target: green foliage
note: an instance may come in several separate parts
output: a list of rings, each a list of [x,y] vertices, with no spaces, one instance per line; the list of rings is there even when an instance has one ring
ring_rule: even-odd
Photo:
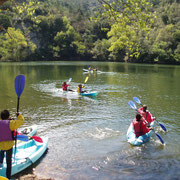
[[[92,50],[93,58],[96,59],[103,61],[107,61],[108,59],[109,54],[110,56],[110,52],[108,50],[110,46],[110,44],[109,40],[105,39],[101,39],[103,40],[97,40],[94,44],[94,48]]]
[[[112,24],[111,29],[108,33],[108,37],[109,37],[111,42],[111,46],[108,50],[112,52],[117,52],[125,49],[127,55],[129,56],[134,55],[137,57],[139,56],[139,45],[136,37],[137,37],[139,33],[144,32],[148,34],[152,25],[154,21],[153,20],[155,16],[151,13],[152,5],[149,1],[145,0],[126,0],[128,1],[118,0],[114,1],[98,0],[102,2],[102,6],[104,7],[102,15],[107,18],[108,18],[110,23]]]
[[[5,26],[0,33],[1,39],[0,54],[1,60],[15,60],[13,61],[30,60],[58,60],[76,57],[83,59],[89,59],[109,61],[123,61],[123,59],[134,62],[153,63],[178,63],[180,58],[180,14],[179,16],[180,3],[175,0],[157,0],[153,1],[149,0],[74,0],[51,0],[39,1],[35,0],[21,1],[16,1],[12,0],[5,3],[0,7],[0,25]],[[10,38],[13,35],[9,34],[9,39],[5,38],[7,34],[6,29],[13,27],[12,34],[17,32],[17,28],[22,29],[18,33],[24,36],[24,40],[16,38],[20,44],[18,49]],[[16,50],[18,55],[14,55]],[[92,15],[97,18],[91,18]],[[97,14],[94,13],[96,9]]]
[[[12,25],[12,20],[9,16],[1,14],[0,15],[0,25],[4,27],[3,28],[7,29],[9,27]]]
[[[34,44],[31,43],[31,44],[29,47],[26,39],[22,33],[20,29],[16,30],[13,28],[8,28],[7,33],[4,33],[6,34],[0,36],[0,44],[1,44],[0,48],[0,52],[1,60],[17,61],[21,61],[21,60],[26,58],[28,53],[27,49],[31,50],[33,52],[35,49],[36,48]]]
[[[84,54],[85,48],[80,41],[80,36],[70,24],[70,23],[66,16],[64,17],[63,18],[63,24],[64,26],[62,31],[58,32],[54,38],[56,45],[54,48],[55,54],[56,55],[58,54],[59,56],[66,57],[78,54],[79,53]]]
[[[30,0],[22,3],[20,3],[15,5],[14,10],[18,12],[17,13],[21,19],[28,18],[29,18],[36,23],[40,23],[40,20],[36,18],[38,17],[34,16],[35,15],[35,11],[36,9],[40,4],[41,3],[34,0]]]

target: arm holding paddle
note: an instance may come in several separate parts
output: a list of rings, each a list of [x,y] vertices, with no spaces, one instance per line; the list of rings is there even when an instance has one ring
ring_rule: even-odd
[[[81,84],[79,84],[77,90],[78,93],[82,93],[87,91],[83,91],[82,88],[85,88],[85,86]],[[87,76],[85,79],[84,84],[86,84],[87,80],[88,82],[89,77]]]
[[[160,126],[165,132],[167,131],[165,126],[161,123],[155,118],[154,119]],[[142,105],[141,100],[140,102],[139,98],[135,97],[133,97],[133,100],[137,103],[141,105]]]
[[[17,113],[16,112],[17,118],[17,120],[11,120],[10,123],[10,127],[11,131],[13,131],[20,127],[20,126],[24,124],[24,118],[21,114]]]
[[[131,108],[137,111],[137,108],[134,102],[133,101],[129,101],[128,104]],[[153,131],[159,139],[162,144],[164,144],[164,142],[160,135],[153,130],[155,129],[152,129]],[[145,119],[144,120],[147,122]]]

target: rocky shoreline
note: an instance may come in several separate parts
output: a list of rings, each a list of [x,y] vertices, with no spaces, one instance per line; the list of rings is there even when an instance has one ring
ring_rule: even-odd
[[[21,179],[18,180],[56,180],[51,178],[37,177],[36,175],[32,174],[27,174],[29,175],[25,175],[19,178]]]

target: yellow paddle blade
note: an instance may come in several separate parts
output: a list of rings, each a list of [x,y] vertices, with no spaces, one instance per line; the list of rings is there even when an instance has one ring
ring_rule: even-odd
[[[89,77],[87,76],[85,79],[84,83],[86,83]]]
[[[1,176],[0,175],[0,180],[7,180],[9,179]]]

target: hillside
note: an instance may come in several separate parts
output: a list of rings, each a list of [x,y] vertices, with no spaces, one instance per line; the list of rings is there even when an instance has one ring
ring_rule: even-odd
[[[122,61],[149,63],[154,63],[177,64],[180,62],[180,14],[179,16],[180,2],[177,0],[159,0],[153,1],[153,5],[149,13],[156,17],[151,24],[146,23],[150,28],[147,36],[144,30],[136,31],[134,36],[129,35],[128,43],[121,44],[123,40],[122,33],[117,36],[112,32],[116,22],[111,22],[105,17],[101,17],[97,20],[98,15],[102,15],[103,13],[102,3],[106,1],[86,0],[44,0],[40,1],[25,1],[27,2],[17,1],[13,2],[9,1],[0,6],[0,23],[3,27],[3,28],[0,34],[0,42],[2,45],[0,48],[0,61],[23,61],[46,60],[89,60],[112,61]],[[115,8],[121,13],[123,12],[116,0]],[[96,17],[95,21],[90,21],[91,17]],[[123,30],[127,34],[128,32],[127,28]],[[118,43],[117,38],[121,39]],[[116,43],[116,47],[113,46]],[[142,7],[142,12],[144,11]],[[116,36],[116,41],[114,40]]]

